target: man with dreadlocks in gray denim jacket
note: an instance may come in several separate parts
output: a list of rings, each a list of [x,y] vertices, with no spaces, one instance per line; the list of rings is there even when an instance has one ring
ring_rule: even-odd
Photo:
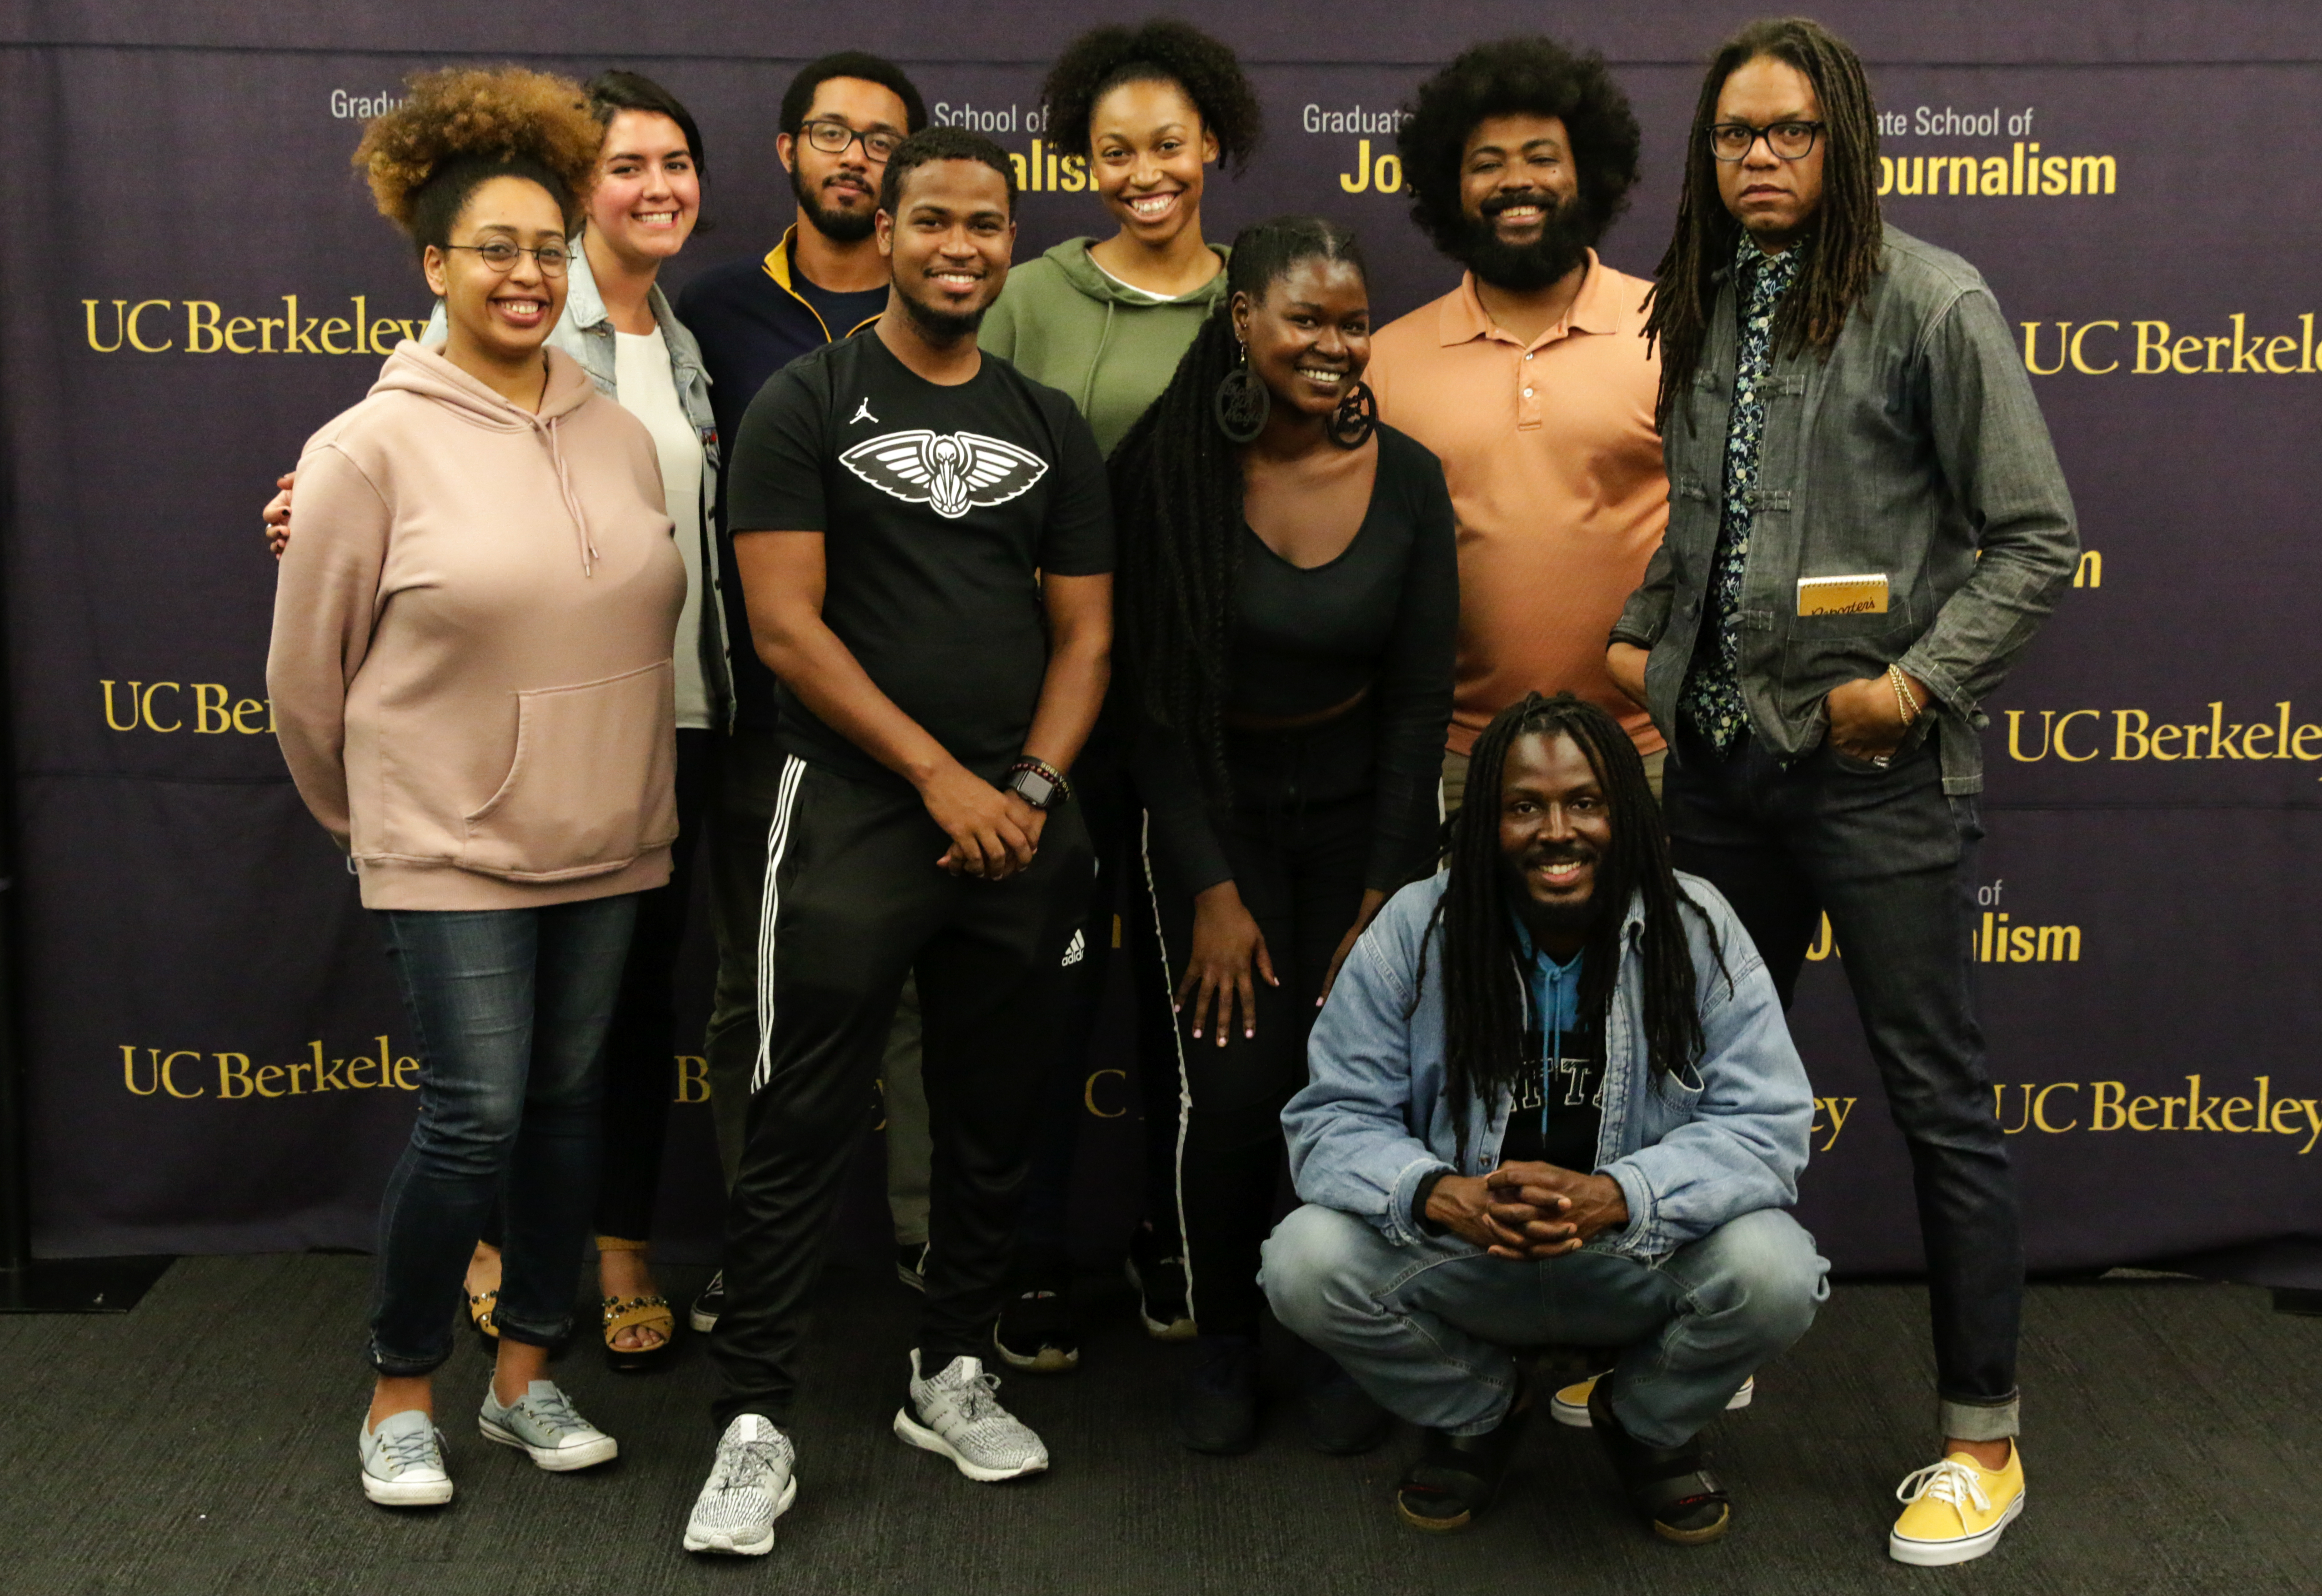
[[[1688,1544],[1717,1538],[1731,1522],[1729,1497],[1704,1465],[1698,1435],[1757,1368],[1802,1336],[1826,1293],[1826,1265],[1787,1209],[1806,1156],[1813,1097],[1771,982],[1741,924],[1714,888],[1673,871],[1639,753],[1605,711],[1565,694],[1530,698],[1496,716],[1473,746],[1467,802],[1453,821],[1449,868],[1393,898],[1350,954],[1312,1034],[1309,1083],[1283,1112],[1300,1208],[1264,1247],[1264,1285],[1281,1321],[1333,1358],[1382,1405],[1431,1431],[1426,1451],[1397,1488],[1398,1515],[1420,1529],[1458,1529],[1492,1500],[1531,1402],[1516,1349],[1550,1342],[1626,1348],[1587,1398],[1588,1414],[1632,1503],[1663,1537]]]

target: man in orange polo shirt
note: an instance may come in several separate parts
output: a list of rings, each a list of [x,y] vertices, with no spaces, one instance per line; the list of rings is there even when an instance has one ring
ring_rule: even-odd
[[[1606,675],[1604,641],[1661,539],[1668,507],[1656,414],[1658,364],[1642,337],[1650,283],[1603,266],[1591,247],[1623,207],[1636,177],[1641,133],[1627,100],[1596,54],[1577,55],[1544,38],[1524,37],[1473,47],[1423,85],[1398,141],[1419,225],[1467,271],[1457,289],[1377,332],[1367,376],[1385,420],[1423,443],[1442,460],[1458,518],[1461,597],[1456,701],[1443,775],[1447,809],[1459,805],[1470,744],[1495,714],[1531,692],[1570,691],[1614,714],[1636,742],[1658,794],[1664,743],[1649,718]]]

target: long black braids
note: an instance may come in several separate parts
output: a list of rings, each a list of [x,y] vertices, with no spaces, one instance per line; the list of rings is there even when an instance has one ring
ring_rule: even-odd
[[[1229,796],[1222,734],[1229,634],[1243,519],[1243,479],[1239,449],[1220,431],[1213,405],[1219,386],[1241,359],[1229,306],[1236,293],[1257,300],[1296,264],[1317,257],[1365,268],[1353,231],[1322,217],[1284,215],[1247,228],[1232,242],[1225,294],[1183,356],[1169,383],[1117,446],[1109,462],[1118,536],[1116,615],[1124,684],[1143,714],[1184,739],[1207,796],[1222,803]]]
[[[1828,358],[1854,305],[1867,294],[1880,268],[1883,230],[1878,191],[1879,135],[1871,93],[1860,60],[1845,42],[1816,23],[1799,17],[1754,22],[1721,46],[1708,68],[1687,139],[1684,183],[1672,241],[1658,268],[1645,335],[1661,356],[1657,421],[1665,433],[1678,400],[1692,386],[1718,294],[1718,275],[1732,259],[1741,225],[1723,205],[1707,136],[1720,93],[1732,72],[1760,56],[1784,61],[1806,77],[1820,102],[1824,145],[1823,195],[1810,256],[1777,312],[1773,333],[1776,349],[1793,355],[1811,346]]]
[[[1447,1081],[1464,1164],[1467,1108],[1513,1087],[1531,1065],[1524,1057],[1525,1008],[1521,949],[1499,836],[1500,798],[1507,752],[1518,738],[1532,734],[1569,736],[1586,757],[1608,800],[1613,838],[1597,871],[1595,921],[1588,932],[1578,1004],[1603,1028],[1617,988],[1627,907],[1641,899],[1642,1017],[1647,1055],[1655,1076],[1690,1069],[1705,1049],[1694,967],[1681,911],[1707,918],[1679,889],[1671,866],[1666,832],[1641,758],[1628,734],[1607,712],[1567,692],[1548,698],[1535,693],[1495,716],[1471,748],[1464,804],[1447,825],[1449,880],[1428,926],[1415,992],[1424,984],[1427,951],[1440,926]],[[1711,953],[1732,985],[1714,926],[1709,926]]]

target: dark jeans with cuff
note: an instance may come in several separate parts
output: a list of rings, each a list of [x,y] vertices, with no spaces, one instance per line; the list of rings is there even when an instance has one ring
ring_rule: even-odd
[[[425,1375],[448,1358],[466,1264],[496,1201],[505,1200],[505,1256],[497,1323],[507,1340],[551,1346],[567,1333],[598,1187],[604,1045],[630,940],[638,895],[627,894],[534,908],[473,911],[381,910],[377,917],[404,995],[422,1068],[417,1117],[409,1143],[389,1178],[382,1201],[370,1354],[375,1371],[389,1377]]]
[[[1787,765],[1749,735],[1723,758],[1688,728],[1682,729],[1666,770],[1664,807],[1676,866],[1707,879],[1724,894],[1751,935],[1787,1007],[1821,916],[1827,914],[1892,1117],[1908,1148],[1928,1272],[1942,1429],[1945,1436],[1979,1442],[2014,1436],[2017,1428],[2016,1356],[2025,1283],[2016,1190],[1996,1109],[1973,999],[1974,845],[1983,834],[1974,797],[1946,797],[1933,745],[1923,743],[1882,769],[1824,746]]]

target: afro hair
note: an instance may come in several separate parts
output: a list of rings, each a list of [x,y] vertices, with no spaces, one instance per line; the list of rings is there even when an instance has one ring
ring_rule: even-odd
[[[447,243],[449,226],[468,193],[490,176],[511,173],[543,181],[562,210],[569,231],[579,223],[581,203],[591,186],[604,132],[580,86],[562,77],[513,66],[496,69],[459,68],[416,74],[408,80],[409,96],[397,108],[368,123],[352,163],[365,174],[379,212],[421,245]],[[439,178],[452,178],[457,169],[459,191],[448,208],[428,191]]]
[[[1085,151],[1090,147],[1092,113],[1103,95],[1120,84],[1135,81],[1169,81],[1183,90],[1199,113],[1206,130],[1217,139],[1221,164],[1239,173],[1263,141],[1263,119],[1259,103],[1232,49],[1181,20],[1154,19],[1137,26],[1106,25],[1084,33],[1066,47],[1049,71],[1041,89],[1050,138],[1061,150]]]
[[[1460,199],[1461,165],[1467,141],[1478,123],[1495,115],[1523,114],[1559,118],[1565,123],[1577,170],[1580,199],[1597,235],[1621,213],[1637,178],[1641,133],[1627,98],[1597,52],[1577,54],[1544,37],[1522,36],[1472,47],[1422,85],[1398,134],[1398,148],[1414,199],[1413,220],[1446,251],[1455,251],[1465,232]]]

